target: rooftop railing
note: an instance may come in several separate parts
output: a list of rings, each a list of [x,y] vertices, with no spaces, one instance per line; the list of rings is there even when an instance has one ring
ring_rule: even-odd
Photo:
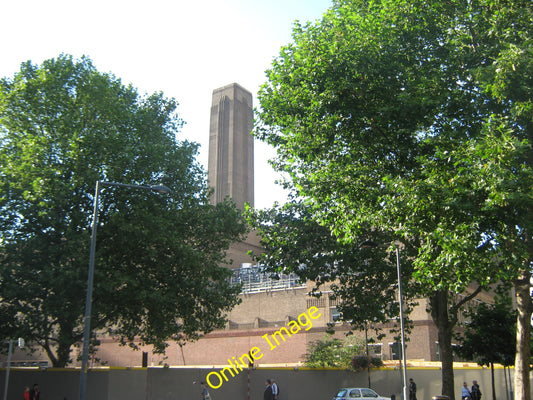
[[[276,273],[268,273],[264,271],[264,267],[257,265],[253,266],[245,266],[235,270],[231,279],[231,284],[240,284],[242,289],[242,293],[256,293],[268,291],[282,290],[306,287],[305,283],[302,283],[296,274],[292,273],[288,274]]]

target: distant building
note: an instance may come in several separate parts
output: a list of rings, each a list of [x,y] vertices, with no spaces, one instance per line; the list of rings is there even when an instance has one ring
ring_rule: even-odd
[[[233,84],[213,90],[210,124],[208,170],[208,177],[209,185],[214,188],[213,203],[221,202],[228,196],[234,200],[238,208],[243,209],[246,202],[254,207],[254,169],[253,138],[251,134],[253,126],[253,117],[252,94],[234,82]]]

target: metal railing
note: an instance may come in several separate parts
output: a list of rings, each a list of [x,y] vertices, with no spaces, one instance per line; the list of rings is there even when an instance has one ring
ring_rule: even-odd
[[[302,283],[296,274],[292,273],[288,274],[276,273],[268,273],[264,271],[264,267],[258,265],[250,266],[248,265],[235,270],[231,279],[232,284],[241,284],[241,293],[256,293],[268,291],[302,288],[306,287],[305,283]]]

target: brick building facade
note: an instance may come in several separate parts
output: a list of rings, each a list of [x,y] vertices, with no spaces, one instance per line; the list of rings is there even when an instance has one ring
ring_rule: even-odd
[[[247,353],[254,347],[259,347],[264,355],[256,364],[263,365],[267,364],[288,365],[302,364],[310,343],[326,337],[327,324],[334,321],[336,314],[336,300],[331,300],[326,292],[319,298],[308,296],[312,283],[305,285],[294,285],[290,287],[268,289],[239,295],[243,301],[230,312],[225,329],[209,333],[197,341],[180,346],[175,342],[170,342],[165,356],[150,354],[151,348],[141,348],[148,353],[148,365],[190,366],[195,365],[226,365],[231,357],[237,358]],[[427,300],[422,298],[410,317],[413,321],[413,330],[407,334],[406,355],[409,360],[439,361],[439,355],[437,329],[426,310]],[[141,366],[141,352],[122,347],[112,340],[103,338],[95,358],[114,366]],[[317,307],[320,317],[312,321],[313,325],[309,330],[303,330],[283,341],[274,349],[270,350],[264,336],[269,337],[290,321],[297,319],[300,314],[307,311],[312,306]],[[398,359],[395,348],[398,344],[397,333],[390,332],[395,326],[393,321],[380,327],[385,336],[378,340],[371,326],[366,333],[372,341],[370,352],[384,360]],[[335,337],[343,338],[350,328],[346,324],[335,323]],[[365,331],[358,331],[353,333],[364,341]],[[492,296],[484,294],[485,300],[490,301]]]

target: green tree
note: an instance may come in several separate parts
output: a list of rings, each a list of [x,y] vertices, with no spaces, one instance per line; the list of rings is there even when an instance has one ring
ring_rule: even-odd
[[[293,42],[284,47],[268,72],[268,81],[260,91],[261,112],[256,135],[276,147],[279,152],[273,166],[289,175],[286,185],[294,187],[310,208],[313,220],[326,227],[342,242],[359,243],[371,232],[381,232],[409,251],[416,249],[412,262],[412,282],[418,283],[419,295],[429,297],[431,315],[438,328],[442,360],[442,393],[454,398],[451,334],[464,301],[454,303],[455,294],[468,291],[467,300],[498,280],[512,280],[518,295],[518,332],[515,386],[518,397],[529,399],[529,339],[531,312],[530,271],[533,255],[531,243],[533,199],[531,195],[533,156],[530,144],[533,139],[532,75],[533,65],[531,32],[533,13],[530,1],[478,0],[463,2],[388,0],[373,2],[362,0],[337,0],[320,22],[294,26]]]
[[[325,339],[311,342],[308,352],[305,356],[305,365],[314,368],[332,367],[343,368],[352,368],[352,361],[356,355],[361,354],[364,352],[365,347],[363,343],[351,337],[344,340],[327,336]]]
[[[193,340],[201,334],[223,326],[226,312],[236,304],[239,288],[230,286],[228,279],[229,270],[220,265],[225,261],[225,249],[244,234],[246,226],[239,211],[230,202],[210,206],[205,173],[196,160],[197,144],[175,139],[182,123],[176,112],[177,102],[158,93],[142,96],[111,74],[98,72],[87,57],[77,61],[65,54],[37,65],[26,61],[13,77],[0,80],[0,319],[1,337],[23,337],[44,349],[56,367],[71,363],[73,346],[79,344],[83,335],[83,321],[94,187],[97,180],[136,184],[164,184],[172,189],[170,196],[160,196],[141,190],[107,187],[101,191],[91,327],[96,331],[111,335],[134,348],[138,343],[153,344],[155,351],[164,351],[166,339]]]
[[[475,308],[470,309],[466,314],[469,320],[465,327],[464,335],[457,336],[460,344],[456,349],[457,353],[468,360],[474,360],[480,365],[491,366],[491,377],[493,398],[495,399],[494,363],[498,363],[507,366],[513,365],[514,361],[516,342],[516,312],[507,304],[501,302],[494,305],[489,305],[482,303]]]
[[[374,329],[379,334],[381,324],[396,320],[399,314],[399,304],[397,300],[397,281],[395,259],[388,256],[386,247],[369,248],[358,242],[339,241],[329,228],[318,223],[313,217],[312,207],[306,202],[301,200],[293,200],[283,205],[277,205],[271,209],[257,210],[249,210],[247,216],[249,224],[261,233],[261,244],[264,250],[261,254],[254,254],[256,260],[270,272],[296,273],[303,281],[311,280],[316,284],[311,293],[320,297],[322,290],[332,291],[332,298],[340,300],[337,307],[343,321],[348,321],[353,329],[358,330]],[[415,255],[412,245],[409,251],[404,251],[401,255],[403,284],[405,291],[404,309],[407,316],[416,304],[417,284],[407,285],[412,274],[412,264],[410,259]],[[391,240],[392,236],[377,230],[369,230],[364,237],[383,243]]]

